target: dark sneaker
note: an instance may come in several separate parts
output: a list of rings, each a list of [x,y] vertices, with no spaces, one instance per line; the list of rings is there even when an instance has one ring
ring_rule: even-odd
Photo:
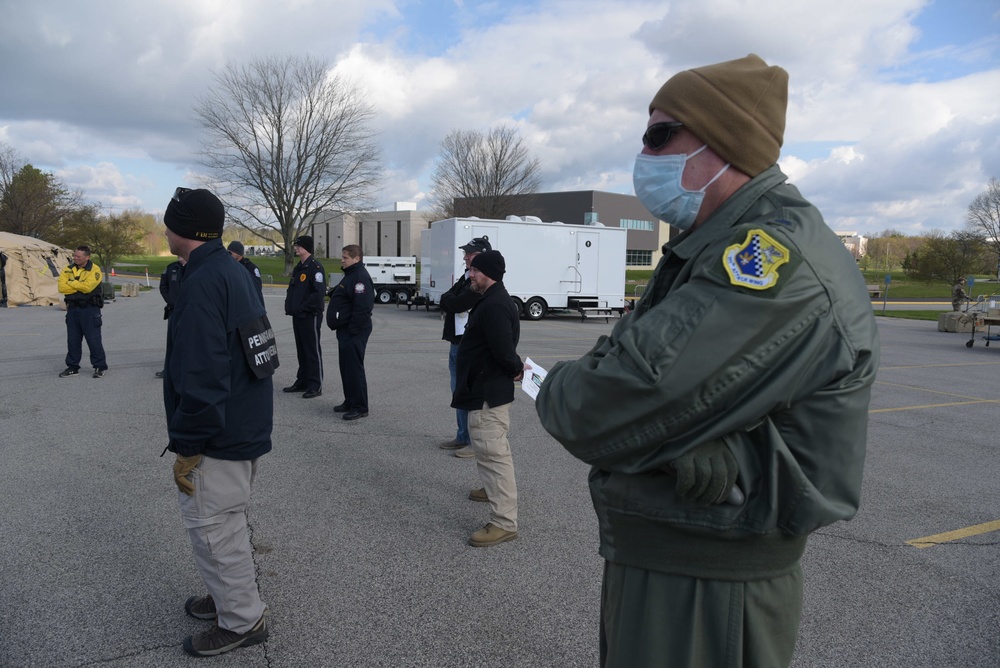
[[[75,369],[68,366],[64,371],[59,374],[59,378],[65,378],[79,375],[79,369]]]
[[[345,402],[334,406],[334,413],[345,413],[350,411],[349,405]]]
[[[103,378],[105,373],[105,369],[95,369],[93,374],[93,378]]]
[[[493,546],[504,542],[516,539],[519,534],[515,531],[507,531],[495,526],[491,523],[487,523],[483,528],[473,533],[470,537],[468,543],[470,546],[479,547]]]
[[[154,373],[155,378],[162,379],[164,376],[164,371],[161,370]]]
[[[184,606],[185,612],[189,615],[195,618],[205,620],[214,620],[217,616],[216,608],[211,594],[199,597],[193,596],[187,600]]]
[[[196,635],[189,636],[184,640],[183,645],[185,652],[196,657],[214,656],[225,653],[240,647],[259,644],[267,640],[268,636],[266,617],[262,616],[260,620],[246,633],[240,634],[221,628],[215,625],[210,629]]]
[[[370,414],[366,411],[362,411],[352,410],[343,415],[343,419],[348,421],[357,420],[357,419],[366,417]]]
[[[468,497],[471,500],[479,502],[488,502],[488,497],[486,492],[484,488],[478,488],[470,491]]]
[[[317,389],[315,390],[309,390],[305,392],[301,397],[305,399],[309,399],[318,397],[322,395],[322,389]]]
[[[283,392],[287,393],[300,392],[305,392],[306,388],[297,384],[293,384],[293,385],[283,388]]]

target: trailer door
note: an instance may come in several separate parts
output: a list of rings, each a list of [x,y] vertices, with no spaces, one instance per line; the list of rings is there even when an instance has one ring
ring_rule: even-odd
[[[599,261],[599,248],[600,234],[595,232],[578,232],[577,237],[577,268],[579,272],[581,281],[580,296],[594,296],[598,295]]]

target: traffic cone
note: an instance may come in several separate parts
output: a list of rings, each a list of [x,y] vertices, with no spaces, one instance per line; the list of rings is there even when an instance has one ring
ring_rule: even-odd
[[[114,267],[111,268],[111,274],[109,274],[113,277],[117,276],[116,275]]]

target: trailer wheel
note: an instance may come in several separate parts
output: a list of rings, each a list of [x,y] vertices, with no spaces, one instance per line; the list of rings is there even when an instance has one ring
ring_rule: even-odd
[[[545,303],[541,298],[533,297],[526,302],[524,308],[524,312],[526,319],[534,321],[541,320],[547,313],[547,307]]]
[[[404,289],[397,290],[395,295],[397,303],[407,303],[410,298],[410,292]]]
[[[513,301],[518,313],[519,318],[524,316],[524,304],[522,300],[517,297],[512,297],[512,301]]]
[[[382,304],[388,304],[392,302],[393,298],[393,293],[391,289],[385,288],[380,288],[377,293],[377,301]]]

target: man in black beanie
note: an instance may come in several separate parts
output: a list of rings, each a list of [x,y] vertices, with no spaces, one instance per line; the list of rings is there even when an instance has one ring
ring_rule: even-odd
[[[515,352],[519,337],[519,311],[502,283],[505,272],[505,261],[500,251],[488,250],[477,255],[471,260],[470,279],[473,290],[482,296],[471,309],[465,331],[458,348],[456,363],[456,386],[453,395],[452,408],[467,410],[471,449],[475,454],[479,474],[483,487],[470,491],[468,499],[488,503],[490,507],[490,521],[470,536],[468,544],[475,547],[491,546],[517,538],[517,489],[508,438],[510,420],[509,409],[514,399],[514,382],[520,380],[523,374],[523,363]]]
[[[244,256],[245,249],[243,244],[239,240],[234,240],[228,245],[227,249],[231,256],[245,268],[252,276],[262,302],[263,302],[262,281],[262,277],[258,267],[250,260]]]
[[[260,600],[246,521],[246,511],[259,457],[270,451],[273,414],[272,374],[278,363],[273,334],[250,274],[231,260],[220,240],[226,213],[220,200],[208,190],[177,189],[164,214],[169,249],[186,263],[180,271],[179,288],[168,323],[163,389],[170,451],[177,453],[173,469],[181,513],[207,594],[189,598],[183,607],[190,616],[216,622],[212,628],[184,639],[183,650],[194,656],[210,656],[267,640],[266,605]],[[243,345],[247,339],[259,342],[248,350]]]
[[[818,528],[853,517],[859,505],[870,393],[879,361],[878,335],[865,283],[855,261],[815,207],[806,201],[777,166],[785,125],[788,73],[752,55],[676,73],[654,95],[633,176],[636,195],[655,216],[684,232],[670,241],[639,304],[578,361],[556,363],[542,383],[535,406],[542,424],[571,454],[593,466],[589,478],[605,565],[601,604],[600,658],[604,667],[664,665],[682,668],[790,665],[794,651],[802,602],[801,558],[809,535]]]
[[[294,251],[299,260],[292,272],[285,302],[285,314],[292,318],[298,365],[295,382],[282,390],[287,393],[302,392],[302,398],[311,399],[322,395],[323,372],[321,341],[321,327],[326,295],[326,279],[323,266],[313,257],[314,242],[312,236],[305,235],[295,238]]]

